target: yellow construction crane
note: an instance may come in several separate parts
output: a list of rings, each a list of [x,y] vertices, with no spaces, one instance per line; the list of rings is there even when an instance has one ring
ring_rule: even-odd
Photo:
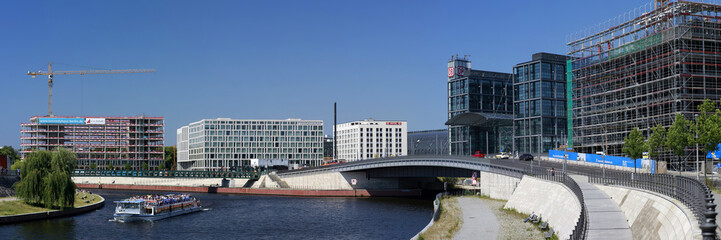
[[[32,72],[28,71],[27,75],[34,77],[40,75],[48,75],[49,79],[48,81],[49,91],[49,116],[53,116],[52,109],[52,98],[53,76],[56,75],[74,75],[97,74],[108,74],[131,73],[138,73],[155,72],[155,69],[136,69],[114,70],[89,70],[67,71],[52,71],[52,62],[50,62],[48,66],[48,72],[36,71],[38,72]]]

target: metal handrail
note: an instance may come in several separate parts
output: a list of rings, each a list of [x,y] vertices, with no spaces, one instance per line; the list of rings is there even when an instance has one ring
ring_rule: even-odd
[[[715,210],[716,206],[711,190],[704,184],[694,179],[687,177],[663,174],[636,173],[616,172],[608,172],[602,175],[589,175],[589,182],[593,183],[609,185],[617,185],[646,190],[659,193],[673,198],[678,200],[690,209],[699,223],[702,233],[703,239],[707,240],[718,239],[715,231],[717,227],[716,220],[717,213]]]
[[[241,178],[257,180],[263,172],[261,171],[189,171],[167,170],[99,170],[77,169],[73,171],[72,175],[78,177],[90,176],[91,177],[128,177],[175,178]]]

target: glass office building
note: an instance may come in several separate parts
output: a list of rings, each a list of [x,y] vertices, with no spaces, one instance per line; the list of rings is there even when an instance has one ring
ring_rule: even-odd
[[[547,53],[537,53],[532,55],[532,61],[517,64],[514,68],[514,139],[515,149],[521,153],[542,153],[566,144],[567,127],[566,96],[566,80],[565,76],[567,56]]]
[[[475,70],[471,69],[471,62],[466,57],[460,58],[454,55],[448,63],[448,77],[447,81],[448,91],[448,119],[447,123],[449,134],[449,154],[454,155],[472,155],[477,151],[486,154],[512,150],[513,101],[512,96],[512,74]]]
[[[248,166],[251,159],[281,159],[288,160],[290,164],[313,166],[318,166],[322,164],[324,149],[323,120],[313,120],[290,119],[282,120],[240,120],[224,118],[205,119],[177,129],[178,161],[178,170],[226,170],[234,166]]]
[[[408,132],[408,155],[449,155],[448,129],[438,129],[436,130],[432,130],[418,131]]]

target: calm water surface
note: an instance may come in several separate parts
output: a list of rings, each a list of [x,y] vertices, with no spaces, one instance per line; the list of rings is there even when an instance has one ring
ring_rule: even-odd
[[[151,239],[155,240],[176,239],[409,239],[424,227],[432,216],[432,201],[389,198],[360,199],[350,198],[310,198],[209,194],[193,193],[210,210],[171,218],[155,222],[144,222],[122,223],[109,221],[114,211],[113,201],[149,192],[143,192],[112,190],[93,191],[106,198],[106,205],[97,211],[67,218],[37,221],[11,225],[0,226],[0,239]]]

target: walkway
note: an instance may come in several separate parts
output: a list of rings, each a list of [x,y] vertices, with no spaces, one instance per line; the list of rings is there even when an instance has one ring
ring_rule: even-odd
[[[453,239],[476,239],[480,238],[485,239],[496,239],[499,231],[499,224],[493,212],[481,199],[474,197],[461,197],[457,198],[460,209],[462,213],[463,223],[460,229],[455,235]]]
[[[583,193],[588,215],[587,239],[591,240],[596,239],[632,239],[632,234],[627,219],[616,203],[607,195],[602,191],[588,182],[588,177],[577,175],[570,175],[577,183]]]

